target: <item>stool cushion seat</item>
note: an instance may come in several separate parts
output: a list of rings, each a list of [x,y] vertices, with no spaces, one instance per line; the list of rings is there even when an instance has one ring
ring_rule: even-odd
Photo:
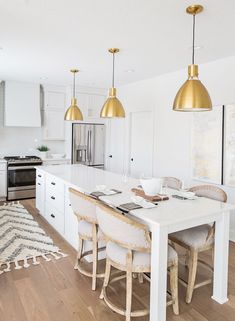
[[[108,258],[114,262],[123,266],[126,266],[126,256],[128,252],[128,249],[120,246],[110,241],[108,241],[106,245],[106,253]],[[140,252],[136,251],[132,251],[133,255],[133,267],[136,268],[146,268],[147,271],[150,271],[151,265],[151,253]],[[179,257],[177,256],[177,252],[170,246],[168,246],[168,264],[169,264]]]
[[[207,237],[209,232],[212,227],[209,225],[206,224],[188,229],[174,233],[170,234],[170,239],[174,240],[178,240],[186,245],[195,249],[198,249],[206,245],[206,244],[211,245],[214,241],[213,237],[207,241]]]

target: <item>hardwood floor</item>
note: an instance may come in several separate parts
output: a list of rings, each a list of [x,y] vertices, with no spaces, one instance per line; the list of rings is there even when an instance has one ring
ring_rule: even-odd
[[[70,256],[56,261],[46,262],[42,259],[40,265],[32,266],[27,269],[16,270],[0,275],[0,321],[116,321],[125,320],[123,317],[112,312],[99,297],[102,282],[98,280],[97,285],[97,289],[94,293],[91,289],[91,279],[81,275],[73,269],[76,253],[43,219],[38,214],[35,208],[33,200],[21,201],[43,228],[53,239],[55,243]],[[235,321],[235,243],[230,243],[230,249],[229,282],[229,303],[222,305],[218,304],[210,298],[212,289],[210,285],[195,290],[192,302],[189,306],[184,301],[186,289],[179,284],[180,310],[180,315],[175,317],[170,306],[167,310],[167,321]],[[137,280],[134,280],[134,308],[142,307],[141,302],[148,304],[149,298],[149,286],[147,282],[140,285]],[[110,295],[116,298],[116,303],[125,304],[125,282],[115,285],[110,290]],[[149,317],[135,318],[141,321],[147,321]],[[204,271],[199,270],[202,278],[204,274]]]

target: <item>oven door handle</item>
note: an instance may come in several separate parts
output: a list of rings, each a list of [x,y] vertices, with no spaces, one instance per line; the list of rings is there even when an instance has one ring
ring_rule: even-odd
[[[8,170],[11,171],[15,170],[28,169],[35,169],[36,170],[34,166],[11,166],[13,167],[8,167]]]

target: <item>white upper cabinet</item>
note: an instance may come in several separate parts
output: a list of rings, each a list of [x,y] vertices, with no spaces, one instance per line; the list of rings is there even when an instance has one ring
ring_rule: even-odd
[[[49,91],[45,91],[44,96],[45,94],[45,101],[44,108],[45,110],[49,109],[53,109],[60,110],[60,109],[64,110],[66,101],[66,94],[63,92]]]
[[[64,112],[63,110],[59,111],[48,110],[44,112],[44,140],[64,140],[65,138],[65,134],[64,136],[65,131],[64,124]]]
[[[104,103],[107,97],[103,94],[96,93],[76,92],[77,101],[78,105],[81,110],[83,115],[84,121],[91,121],[100,119],[100,112]]]
[[[100,116],[100,112],[106,99],[106,97],[104,95],[92,94],[89,97],[88,109],[87,114],[88,112],[88,118],[99,118]]]
[[[89,100],[89,95],[85,93],[76,92],[76,95],[78,107],[79,107],[83,115],[83,119],[86,120],[87,118],[87,112]]]
[[[65,88],[61,88],[45,86],[44,89],[44,93],[43,116],[43,140],[65,140],[65,123],[64,118],[66,102],[66,92]]]
[[[5,97],[4,120],[4,126],[30,127],[41,127],[40,99],[40,85],[20,82],[10,81],[5,81]]]

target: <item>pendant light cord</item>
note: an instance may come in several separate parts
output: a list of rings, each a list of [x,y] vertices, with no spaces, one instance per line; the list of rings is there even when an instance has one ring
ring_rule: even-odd
[[[113,52],[113,64],[112,77],[112,87],[114,87],[114,75],[115,67],[114,69],[115,61],[115,55]]]
[[[74,71],[73,84],[73,98],[75,98],[75,73]]]
[[[192,55],[192,63],[194,66],[195,58],[195,13],[193,16],[193,40]]]

